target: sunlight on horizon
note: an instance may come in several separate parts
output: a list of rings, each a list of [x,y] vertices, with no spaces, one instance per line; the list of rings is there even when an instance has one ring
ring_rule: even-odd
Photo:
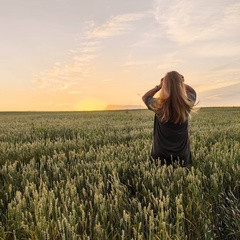
[[[105,110],[105,109],[107,105],[106,103],[97,99],[93,98],[88,98],[84,99],[80,101],[75,104],[75,108],[73,108],[77,111],[101,111]]]

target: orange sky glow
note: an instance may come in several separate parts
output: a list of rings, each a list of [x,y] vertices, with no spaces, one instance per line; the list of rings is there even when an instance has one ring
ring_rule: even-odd
[[[175,70],[180,72],[185,77],[185,81],[196,90],[200,107],[209,106],[240,106],[240,30],[240,4],[238,0],[221,1],[215,0],[211,1],[203,0],[196,1],[176,0],[169,2],[163,0],[119,1],[105,0],[101,1],[93,0],[86,1],[70,0],[37,0],[33,1],[3,0],[0,9],[1,45],[0,98],[0,111],[81,111],[146,108],[140,99],[144,93],[159,83],[161,78],[169,71]]]

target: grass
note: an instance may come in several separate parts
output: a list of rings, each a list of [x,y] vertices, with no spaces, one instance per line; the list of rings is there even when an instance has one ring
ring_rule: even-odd
[[[156,239],[240,239],[240,206],[239,199],[240,173],[239,169],[240,155],[240,108],[234,108],[202,108],[190,120],[190,138],[193,157],[193,167],[188,170],[178,167],[157,167],[149,162],[149,153],[151,145],[153,121],[153,113],[146,110],[91,112],[29,113],[0,113],[0,183],[2,187],[0,191],[0,239]]]

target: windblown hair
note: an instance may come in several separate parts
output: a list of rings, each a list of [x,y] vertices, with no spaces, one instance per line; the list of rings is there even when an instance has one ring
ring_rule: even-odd
[[[156,113],[159,118],[161,122],[171,122],[175,124],[179,124],[184,122],[189,118],[190,113],[194,106],[194,102],[189,99],[188,98],[184,81],[184,77],[175,71],[171,71],[166,74],[162,81],[162,87],[159,94],[159,98],[157,100]]]

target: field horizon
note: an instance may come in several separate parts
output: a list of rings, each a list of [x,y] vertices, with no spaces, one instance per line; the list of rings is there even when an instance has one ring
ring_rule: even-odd
[[[124,111],[134,111],[145,110],[149,110],[145,107],[141,107],[143,108],[132,108],[116,109],[112,109],[94,110],[39,110],[41,111],[35,110],[27,110],[19,111],[9,110],[0,111],[0,113],[37,113],[52,113],[50,112],[55,113],[66,113],[85,112],[99,112]],[[196,109],[212,109],[217,108],[215,109],[234,108],[240,108],[240,104],[239,106],[209,106],[197,107],[196,105]]]

